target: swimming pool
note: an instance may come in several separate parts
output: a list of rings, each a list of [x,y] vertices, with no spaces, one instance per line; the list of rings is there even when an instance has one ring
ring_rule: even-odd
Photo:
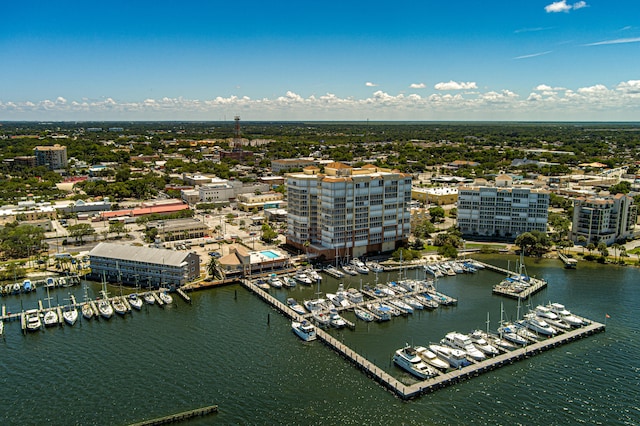
[[[270,259],[275,259],[280,257],[280,255],[270,250],[260,251],[261,254],[269,258]]]

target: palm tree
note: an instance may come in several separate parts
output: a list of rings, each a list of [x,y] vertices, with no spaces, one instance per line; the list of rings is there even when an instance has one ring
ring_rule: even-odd
[[[613,243],[611,247],[613,249],[614,253],[614,260],[617,264],[618,259],[617,256],[617,251],[620,249],[621,245],[617,243]]]
[[[208,275],[214,279],[224,279],[224,273],[221,268],[218,262],[215,258],[212,257],[209,262],[207,266],[207,271]]]
[[[580,234],[577,238],[577,241],[580,246],[581,244],[583,249],[582,253],[584,254],[585,244],[583,244],[587,242],[587,238],[585,236],[581,235]]]

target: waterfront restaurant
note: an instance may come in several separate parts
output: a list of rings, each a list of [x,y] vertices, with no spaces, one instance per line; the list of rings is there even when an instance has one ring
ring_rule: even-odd
[[[231,247],[228,254],[220,258],[218,262],[227,276],[235,276],[240,275],[248,277],[252,275],[261,274],[291,267],[291,263],[289,255],[278,249],[273,248],[256,251],[249,251],[246,247],[236,244]]]

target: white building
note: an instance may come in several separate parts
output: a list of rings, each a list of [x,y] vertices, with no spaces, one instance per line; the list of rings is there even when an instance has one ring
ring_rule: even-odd
[[[586,238],[585,244],[603,242],[609,245],[633,236],[637,217],[637,207],[633,202],[633,198],[623,194],[618,194],[610,197],[581,197],[574,200],[574,208],[571,238],[574,243],[579,243],[578,239],[581,235]]]
[[[458,206],[457,225],[464,236],[471,238],[484,238],[489,237],[513,240],[522,233],[536,230],[546,233],[547,227],[549,200],[549,191],[528,188],[490,187],[461,187],[458,194]]]
[[[393,250],[408,240],[410,232],[410,213],[408,205],[411,201],[411,175],[367,165],[362,168],[354,168],[337,162],[325,165],[325,174],[320,174],[318,168],[314,166],[306,167],[302,173],[287,174],[288,214],[287,243],[312,255],[333,259],[337,256],[354,258],[365,254]]]

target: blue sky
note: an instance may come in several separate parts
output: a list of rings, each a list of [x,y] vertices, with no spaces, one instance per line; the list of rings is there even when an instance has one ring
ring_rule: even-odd
[[[640,121],[640,2],[636,0],[593,0],[431,1],[365,2],[357,1],[257,2],[181,1],[44,1],[22,0],[3,4],[0,31],[0,120],[229,120],[238,113],[245,120],[472,120]]]

